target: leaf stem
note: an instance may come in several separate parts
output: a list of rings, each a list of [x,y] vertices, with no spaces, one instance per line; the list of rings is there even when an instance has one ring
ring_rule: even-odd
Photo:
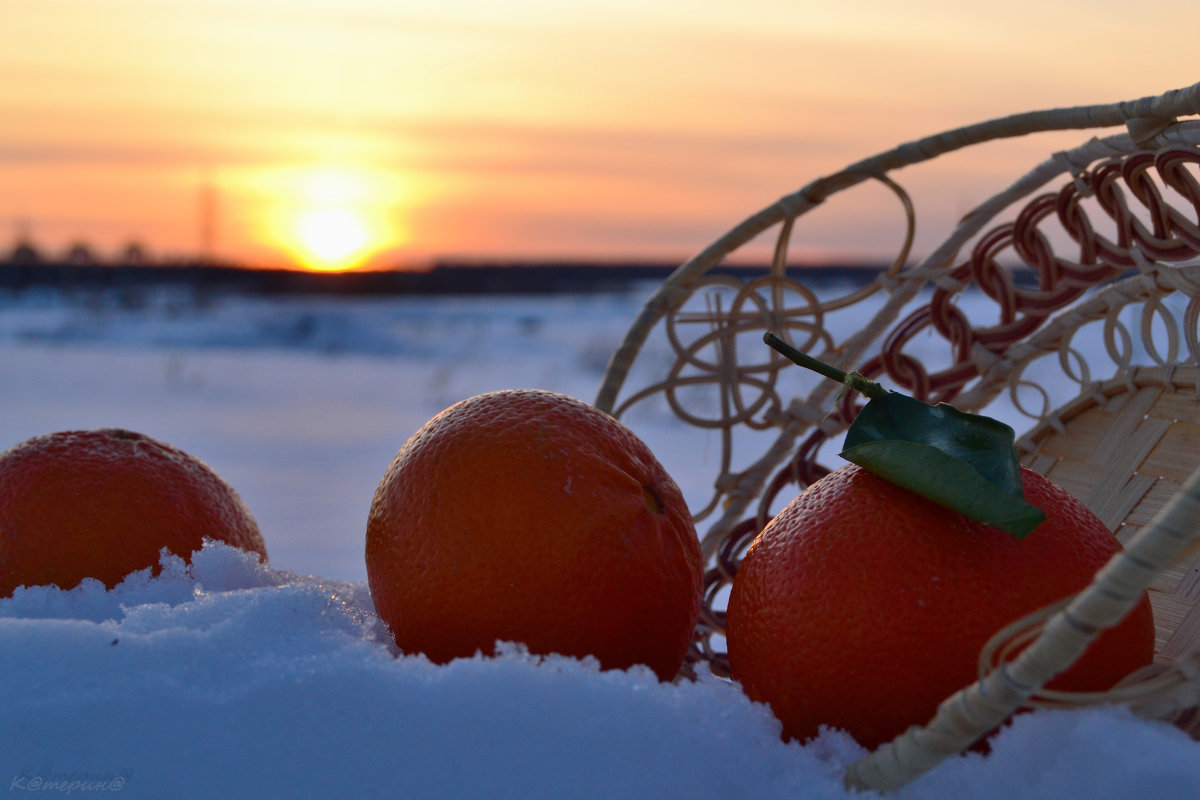
[[[768,331],[762,336],[765,343],[798,365],[810,369],[847,387],[858,391],[865,396],[874,399],[886,395],[887,391],[879,384],[856,372],[846,372],[816,359],[788,344],[773,333]]]

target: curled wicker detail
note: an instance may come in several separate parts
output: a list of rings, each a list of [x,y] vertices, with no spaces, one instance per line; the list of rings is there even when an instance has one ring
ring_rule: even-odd
[[[1200,363],[1200,266],[1174,267],[1127,255],[1152,239],[1154,251],[1188,259],[1200,255],[1179,215],[1158,210],[1160,218],[1179,218],[1158,232],[1180,231],[1184,238],[1168,240],[1137,221],[1124,197],[1135,193],[1121,182],[1128,178],[1150,184],[1155,164],[1178,171],[1183,163],[1200,164],[1200,152],[1186,159],[1174,148],[1157,160],[1135,153],[1136,169],[1124,170],[1111,158],[1077,175],[1058,192],[1039,195],[1016,212],[1016,219],[981,234],[970,254],[930,290],[929,297],[879,337],[879,351],[857,370],[930,402],[952,402],[965,410],[984,410],[1000,396],[1031,421],[1062,427],[1052,410],[1075,396],[1094,394],[1101,377],[1120,374],[1127,384],[1138,362],[1166,367]],[[779,370],[791,368],[764,353],[757,364],[740,364],[731,343],[739,334],[757,340],[764,328],[785,331],[799,347],[828,356],[841,346],[821,324],[830,306],[845,307],[846,297],[822,303],[793,281],[775,276],[743,283],[723,275],[697,287],[736,286],[739,292],[727,311],[719,303],[701,315],[677,311],[666,317],[667,335],[679,357],[666,380],[629,397],[618,412],[658,391],[673,397],[685,367],[703,368],[705,376],[689,383],[709,382],[724,392],[723,415],[703,420],[693,413],[684,417],[690,424],[721,428],[726,451],[712,498],[696,517],[702,520],[740,487],[751,486],[758,499],[754,513],[709,541],[709,553],[730,553],[729,541],[737,542],[741,553],[750,545],[744,531],[762,529],[786,490],[794,495],[828,472],[826,442],[843,432],[857,413],[858,399],[848,394],[835,406],[828,391],[786,401],[776,386]],[[732,433],[738,424],[761,430],[773,423],[802,433],[785,463],[762,481],[756,474],[731,475],[729,456],[738,440]],[[710,640],[722,632],[724,592],[736,565],[732,561],[711,576],[704,600],[707,623],[698,633],[698,648],[717,674],[726,674],[725,656]],[[1103,187],[1111,226],[1129,233],[1118,238],[1132,247],[1123,258],[1080,201],[1081,187]],[[996,304],[996,321],[968,320],[955,301],[966,292],[980,292]],[[1070,222],[1080,259],[1059,255],[1041,226]],[[1087,340],[1102,339],[1110,363],[1090,363],[1081,354]],[[1001,264],[1002,254],[1027,255],[1030,279]],[[933,371],[925,363],[940,341],[949,365]],[[848,296],[855,303],[885,290],[882,280]],[[687,343],[682,326],[701,321],[704,333]],[[804,302],[789,306],[778,302],[785,286]],[[1139,270],[1084,258],[1099,253]],[[694,355],[702,347],[723,355],[704,361]],[[1194,217],[1200,214],[1200,193],[1188,198]],[[1142,187],[1137,194],[1153,203],[1158,195]],[[1123,519],[1101,514],[1114,527]],[[921,355],[906,351],[918,341]],[[1120,465],[1108,465],[1110,471],[1123,475]],[[760,392],[749,400],[747,389]],[[752,420],[746,412],[762,412]]]

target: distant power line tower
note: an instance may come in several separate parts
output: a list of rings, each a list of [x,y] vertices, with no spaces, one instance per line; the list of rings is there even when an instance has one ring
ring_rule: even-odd
[[[218,203],[217,191],[211,169],[205,169],[201,177],[198,200],[199,242],[201,259],[207,264],[215,263],[216,257],[216,239]]]

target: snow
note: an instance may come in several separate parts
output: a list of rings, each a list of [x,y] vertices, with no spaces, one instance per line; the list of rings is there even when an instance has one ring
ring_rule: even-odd
[[[531,656],[510,644],[497,657],[464,659],[442,666],[397,652],[372,611],[362,560],[363,531],[371,493],[395,451],[422,422],[456,399],[504,386],[537,386],[593,399],[603,364],[646,294],[642,292],[529,298],[266,299],[149,293],[132,302],[114,295],[0,296],[0,447],[49,430],[119,424],[156,436],[202,457],[238,489],[259,520],[271,556],[270,567],[223,545],[209,544],[188,564],[165,554],[159,576],[137,572],[111,591],[91,580],[70,591],[33,586],[0,601],[0,785],[15,794],[196,798],[389,797],[418,798],[844,798],[839,770],[865,752],[844,733],[827,730],[811,743],[784,743],[767,708],[749,702],[735,685],[706,675],[694,683],[660,684],[647,670],[601,671],[593,661]],[[903,798],[1192,798],[1200,791],[1200,746],[1170,726],[1138,720],[1118,708],[1021,714],[992,739],[990,753],[956,756],[894,795]],[[639,419],[686,492],[701,497],[714,454],[681,453],[684,431],[649,410]]]
[[[395,652],[373,614],[365,583],[339,582],[274,570],[227,546],[209,543],[188,565],[168,554],[159,577],[137,572],[110,592],[92,580],[66,593],[51,587],[24,588],[0,604],[0,709],[0,776],[16,791],[66,776],[108,784],[132,797],[666,798],[845,798],[838,769],[865,752],[842,733],[829,731],[805,745],[780,741],[778,725],[764,707],[750,703],[735,686],[708,676],[694,683],[660,684],[649,670],[601,671],[591,661],[533,657],[510,645],[498,657],[463,659],[441,666]],[[896,795],[900,797],[1055,798],[1191,798],[1200,784],[1200,747],[1174,728],[1135,720],[1117,709],[1029,714],[995,737],[991,756],[969,755],[952,760]]]

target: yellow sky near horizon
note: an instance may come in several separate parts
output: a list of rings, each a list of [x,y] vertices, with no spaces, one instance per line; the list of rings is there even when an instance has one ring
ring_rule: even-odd
[[[439,4],[371,0],[3,0],[0,20],[0,248],[22,231],[51,251],[82,240],[105,252],[137,239],[157,254],[192,255],[208,244],[223,258],[259,265],[388,265],[434,258],[686,258],[743,217],[821,174],[920,135],[1020,110],[1128,99],[1200,81],[1190,56],[1196,11],[1190,2],[1151,0],[1136,12],[1111,0],[993,4],[861,2],[594,2],[440,0]],[[853,231],[853,215],[830,212],[805,238],[816,257],[875,258],[894,248],[896,233],[881,224],[878,240]],[[1014,164],[963,159],[954,165],[961,185],[943,192],[947,215],[981,198],[969,190],[974,180],[996,189],[1050,150],[1044,143]],[[853,212],[870,213],[891,201],[867,196]]]

